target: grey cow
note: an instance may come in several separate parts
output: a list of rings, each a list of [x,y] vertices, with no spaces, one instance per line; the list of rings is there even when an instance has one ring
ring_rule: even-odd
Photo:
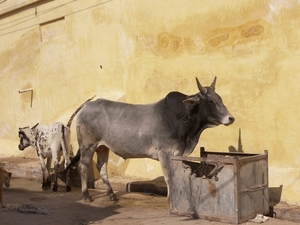
[[[170,156],[187,156],[193,151],[198,142],[200,135],[204,129],[214,127],[221,124],[228,125],[232,124],[235,119],[228,111],[221,98],[215,91],[216,77],[213,81],[211,85],[207,87],[203,87],[196,77],[199,92],[193,95],[188,96],[179,92],[171,92],[164,98],[155,103],[142,105],[136,105],[100,99],[87,103],[78,114],[77,119],[77,134],[79,149],[76,156],[66,170],[78,160],[81,176],[82,191],[85,201],[93,201],[93,199],[89,194],[87,187],[87,168],[91,161],[94,152],[96,151],[97,155],[97,167],[103,182],[107,187],[107,192],[111,200],[115,200],[116,197],[110,185],[107,175],[107,166],[109,149],[124,159],[131,158],[149,158],[160,161],[169,194]]]

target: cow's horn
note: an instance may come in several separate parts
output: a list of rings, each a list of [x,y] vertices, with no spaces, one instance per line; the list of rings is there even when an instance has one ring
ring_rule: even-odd
[[[196,80],[198,88],[201,94],[206,94],[207,93],[207,89],[203,87],[202,86],[199,81],[197,77],[196,76]]]
[[[211,85],[209,86],[214,90],[215,90],[215,86],[217,77],[215,75],[215,77]]]
[[[40,124],[38,123],[31,128],[32,129],[36,128],[37,124],[38,125]]]

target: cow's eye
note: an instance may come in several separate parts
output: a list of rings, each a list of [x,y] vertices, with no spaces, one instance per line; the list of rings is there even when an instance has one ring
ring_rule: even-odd
[[[216,103],[212,100],[209,100],[209,104],[214,104]]]

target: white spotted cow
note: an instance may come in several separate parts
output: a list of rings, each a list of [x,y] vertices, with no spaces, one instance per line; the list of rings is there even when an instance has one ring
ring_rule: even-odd
[[[57,181],[59,170],[59,165],[60,157],[63,155],[65,162],[65,169],[70,162],[70,154],[71,150],[70,139],[70,127],[73,119],[83,106],[83,103],[74,113],[66,126],[60,122],[54,123],[48,126],[39,124],[39,123],[31,128],[27,127],[19,128],[19,134],[20,142],[18,148],[22,151],[26,148],[30,146],[34,147],[40,160],[41,167],[43,175],[43,179],[42,188],[46,189],[51,186],[50,171],[51,163],[51,159],[53,159],[54,166],[55,176],[54,184],[52,190],[57,192],[58,185]],[[66,191],[70,191],[69,178],[67,174],[66,179]],[[45,163],[45,159],[47,159],[46,165]],[[92,98],[86,101],[90,101]]]

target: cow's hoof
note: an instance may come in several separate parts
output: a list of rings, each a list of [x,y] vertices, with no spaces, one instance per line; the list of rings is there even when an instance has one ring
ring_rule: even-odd
[[[53,192],[57,192],[58,188],[57,186],[54,186],[52,189]]]
[[[118,200],[115,193],[111,190],[109,190],[109,192],[108,190],[106,194],[110,197],[108,198],[112,201],[117,201]]]
[[[69,192],[71,191],[71,187],[70,186],[66,186],[66,191]]]
[[[118,200],[116,194],[111,194],[109,197],[111,201],[117,201]]]
[[[85,202],[93,202],[95,200],[90,196],[84,198]]]
[[[43,190],[47,190],[49,186],[45,183],[43,185],[42,183],[42,188]]]

